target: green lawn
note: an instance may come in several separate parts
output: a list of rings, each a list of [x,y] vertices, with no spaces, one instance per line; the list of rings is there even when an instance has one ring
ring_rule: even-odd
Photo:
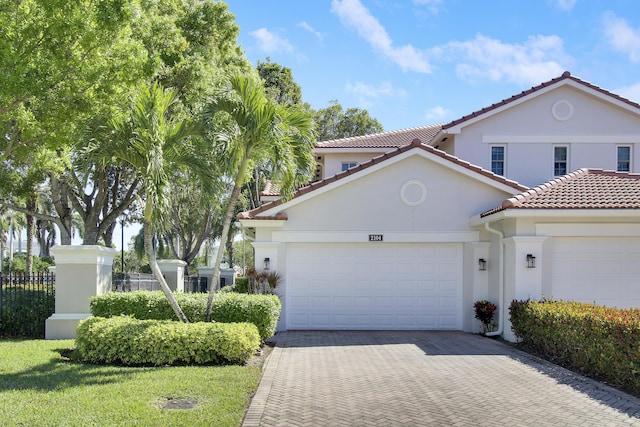
[[[60,352],[73,346],[73,341],[17,340],[0,340],[0,426],[171,426],[239,426],[250,397],[260,380],[260,368],[248,366],[200,367],[145,367],[135,368],[87,365],[66,361],[62,358]],[[167,399],[186,399],[199,401],[193,409],[160,409]]]

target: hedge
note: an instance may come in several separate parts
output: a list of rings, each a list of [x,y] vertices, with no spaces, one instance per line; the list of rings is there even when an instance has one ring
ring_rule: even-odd
[[[640,309],[620,309],[575,302],[558,302],[546,300],[536,302],[514,300],[510,307],[512,330],[522,343],[547,358],[634,393],[640,393]]]
[[[55,312],[55,289],[53,285],[38,285],[35,289],[28,286],[17,285],[0,289],[2,294],[0,311],[2,314],[0,318],[0,335],[11,336],[23,336],[44,337],[45,333],[45,320]]]
[[[258,329],[262,341],[274,335],[281,309],[280,299],[274,295],[255,295],[231,293],[219,293],[215,296],[212,308],[212,320],[216,322],[230,323],[235,322],[246,322],[253,323]],[[93,316],[102,317],[110,317],[122,315],[132,316],[142,320],[178,320],[162,291],[137,291],[124,293],[111,293],[90,298],[90,309]],[[177,300],[190,322],[203,321],[205,313],[208,295],[200,293],[178,293],[174,294]]]
[[[129,366],[146,365],[208,364],[244,363],[259,349],[261,341],[256,326],[249,323],[184,323],[166,320],[141,320],[125,316],[119,316],[108,318],[94,317],[82,321],[77,328],[75,356],[81,361],[92,363],[120,364]]]

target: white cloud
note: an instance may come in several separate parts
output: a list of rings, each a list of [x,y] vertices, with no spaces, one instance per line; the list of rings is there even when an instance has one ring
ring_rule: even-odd
[[[294,50],[293,46],[285,39],[265,28],[261,28],[250,33],[250,35],[256,39],[259,49],[267,53],[282,52],[280,51],[290,52]]]
[[[384,82],[377,86],[368,85],[362,82],[350,83],[346,83],[346,90],[351,93],[357,96],[359,103],[362,108],[370,108],[374,103],[374,101],[384,98],[402,98],[407,96],[405,90],[394,88],[390,82]]]
[[[556,0],[555,2],[557,7],[560,9],[564,11],[571,11],[575,5],[577,1],[578,0]]]
[[[424,117],[426,121],[440,121],[442,120],[451,114],[451,111],[444,108],[440,106],[437,106],[427,110],[426,109]]]
[[[640,62],[640,28],[632,28],[625,19],[621,18],[610,12],[606,12],[603,16],[605,34],[611,46],[619,52],[628,55],[630,61],[634,63]]]
[[[303,22],[298,23],[298,26],[302,28],[315,36],[318,40],[318,41],[323,42],[324,38],[323,34],[317,31],[305,21],[301,21]]]
[[[638,83],[633,85],[625,87],[620,88],[613,91],[613,93],[616,93],[636,103],[640,103],[640,83]]]
[[[493,81],[500,81],[504,80],[520,84],[538,84],[551,78],[561,75],[564,70],[570,68],[571,57],[564,52],[562,39],[556,36],[533,36],[523,43],[517,44],[509,44],[485,36],[479,35],[474,39],[464,42],[452,42],[435,50],[448,55],[457,62],[456,71],[461,78],[472,81],[487,79]]]
[[[359,36],[371,45],[373,49],[392,61],[396,64],[404,71],[410,71],[428,74],[432,71],[429,63],[422,52],[418,50],[411,45],[407,45],[399,47],[394,47],[393,42],[385,29],[375,17],[371,15],[368,9],[363,6],[360,0],[332,0],[332,12],[337,14],[344,26],[354,29]]]

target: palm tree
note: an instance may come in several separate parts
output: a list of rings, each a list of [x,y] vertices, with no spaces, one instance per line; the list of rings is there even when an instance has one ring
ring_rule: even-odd
[[[104,164],[124,162],[132,166],[141,182],[141,195],[145,197],[141,202],[143,213],[144,247],[152,271],[178,318],[184,322],[188,321],[167,284],[158,266],[153,244],[154,235],[163,227],[168,203],[167,196],[172,174],[188,168],[199,180],[202,197],[207,198],[213,191],[215,178],[214,169],[208,155],[209,150],[202,147],[199,127],[186,119],[182,120],[171,114],[178,101],[174,90],[164,90],[158,83],[148,87],[143,87],[131,101],[131,111],[127,114],[111,121],[112,137],[107,144],[95,144],[89,151]]]
[[[213,300],[220,271],[220,266],[227,241],[234,211],[242,188],[249,176],[255,162],[271,161],[274,166],[274,179],[280,179],[281,195],[288,196],[298,186],[307,182],[313,167],[313,148],[314,136],[312,119],[308,113],[295,109],[282,106],[270,100],[265,94],[263,83],[248,76],[237,74],[230,77],[228,87],[207,107],[207,120],[221,119],[223,131],[216,134],[216,142],[225,155],[219,157],[226,160],[225,170],[230,174],[234,174],[232,191],[228,201],[224,218],[220,246],[214,265],[213,281],[210,287],[205,320],[210,319]]]

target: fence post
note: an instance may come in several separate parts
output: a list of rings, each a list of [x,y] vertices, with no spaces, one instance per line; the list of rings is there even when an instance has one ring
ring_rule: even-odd
[[[187,264],[185,261],[174,259],[162,259],[156,261],[167,282],[167,284],[172,291],[177,291],[181,292],[185,291],[184,280],[184,271]]]
[[[73,339],[76,335],[76,328],[80,320],[90,317],[89,297],[105,294],[111,290],[112,268],[113,259],[117,251],[113,249],[95,245],[74,245],[72,246],[54,246],[51,250],[56,262],[56,280],[55,313],[45,321],[45,339]]]

